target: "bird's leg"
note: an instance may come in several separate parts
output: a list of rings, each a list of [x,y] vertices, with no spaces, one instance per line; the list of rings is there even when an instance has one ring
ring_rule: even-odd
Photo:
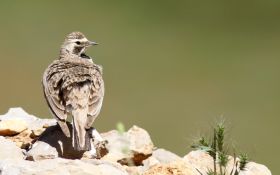
[[[92,140],[93,139],[90,139],[91,149],[89,152],[90,157],[97,157],[97,154],[95,146]]]
[[[91,145],[91,150],[87,152],[87,157],[96,158],[100,158],[107,154],[108,152],[107,147],[106,149],[107,140],[104,140],[96,129],[91,127],[91,128],[86,131],[89,132],[89,133],[91,137],[90,141]]]
[[[91,137],[93,138],[94,142],[98,141],[96,142],[100,142],[104,141],[104,140],[99,133],[95,128],[91,128],[90,131],[91,129]]]

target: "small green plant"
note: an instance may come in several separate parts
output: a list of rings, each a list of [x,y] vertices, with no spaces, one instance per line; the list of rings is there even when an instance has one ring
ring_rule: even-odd
[[[125,126],[122,122],[118,122],[116,125],[116,129],[119,133],[120,134],[121,134],[125,133],[126,129],[125,130]]]
[[[224,145],[225,139],[225,127],[223,122],[216,125],[213,130],[213,134],[212,138],[208,141],[204,138],[206,137],[202,137],[196,142],[198,143],[193,144],[191,147],[198,150],[202,150],[206,152],[212,157],[213,161],[213,169],[209,169],[207,172],[207,175],[228,175],[225,173],[227,173],[226,169],[229,161],[229,157],[225,148],[225,143]],[[233,161],[233,166],[231,171],[229,175],[239,175],[240,172],[245,170],[246,169],[246,165],[248,162],[248,157],[246,154],[242,154],[237,158],[236,154],[234,152]],[[202,174],[201,171],[200,174]]]

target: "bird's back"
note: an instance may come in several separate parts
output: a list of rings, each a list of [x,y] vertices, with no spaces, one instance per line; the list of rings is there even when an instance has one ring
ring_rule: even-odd
[[[53,114],[58,120],[60,122],[66,121],[67,114],[71,114],[76,125],[77,133],[83,135],[80,137],[74,135],[73,137],[77,137],[75,141],[80,140],[84,146],[88,146],[84,139],[85,129],[89,128],[99,113],[101,108],[104,94],[104,83],[102,77],[102,68],[99,66],[85,59],[71,59],[63,59],[55,60],[46,70],[43,77],[43,83],[44,93],[47,100],[49,106]],[[60,125],[65,135],[69,134],[69,130],[67,131],[68,127]],[[87,148],[79,148],[79,144],[78,146],[77,143],[73,143],[74,147],[78,147],[78,149],[89,149]]]

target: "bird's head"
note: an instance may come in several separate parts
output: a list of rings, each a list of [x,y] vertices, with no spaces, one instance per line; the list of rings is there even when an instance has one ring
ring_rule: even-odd
[[[66,36],[66,38],[61,48],[61,56],[65,54],[68,54],[82,58],[90,59],[90,57],[85,54],[86,49],[91,46],[96,45],[98,45],[98,43],[91,41],[88,40],[85,36],[85,35],[80,32],[72,32]]]

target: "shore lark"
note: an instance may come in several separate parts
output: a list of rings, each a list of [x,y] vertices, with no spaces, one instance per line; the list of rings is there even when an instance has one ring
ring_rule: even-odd
[[[80,32],[71,32],[66,38],[61,47],[59,57],[51,63],[45,71],[43,77],[43,88],[45,97],[49,107],[53,115],[57,120],[63,132],[67,137],[71,137],[71,133],[66,123],[67,116],[72,116],[72,144],[75,150],[82,151],[91,150],[90,137],[87,133],[87,131],[92,125],[92,124],[100,112],[104,95],[104,83],[102,77],[102,69],[100,65],[95,64],[89,56],[85,54],[85,50],[89,47],[98,44],[95,42],[91,42]]]

